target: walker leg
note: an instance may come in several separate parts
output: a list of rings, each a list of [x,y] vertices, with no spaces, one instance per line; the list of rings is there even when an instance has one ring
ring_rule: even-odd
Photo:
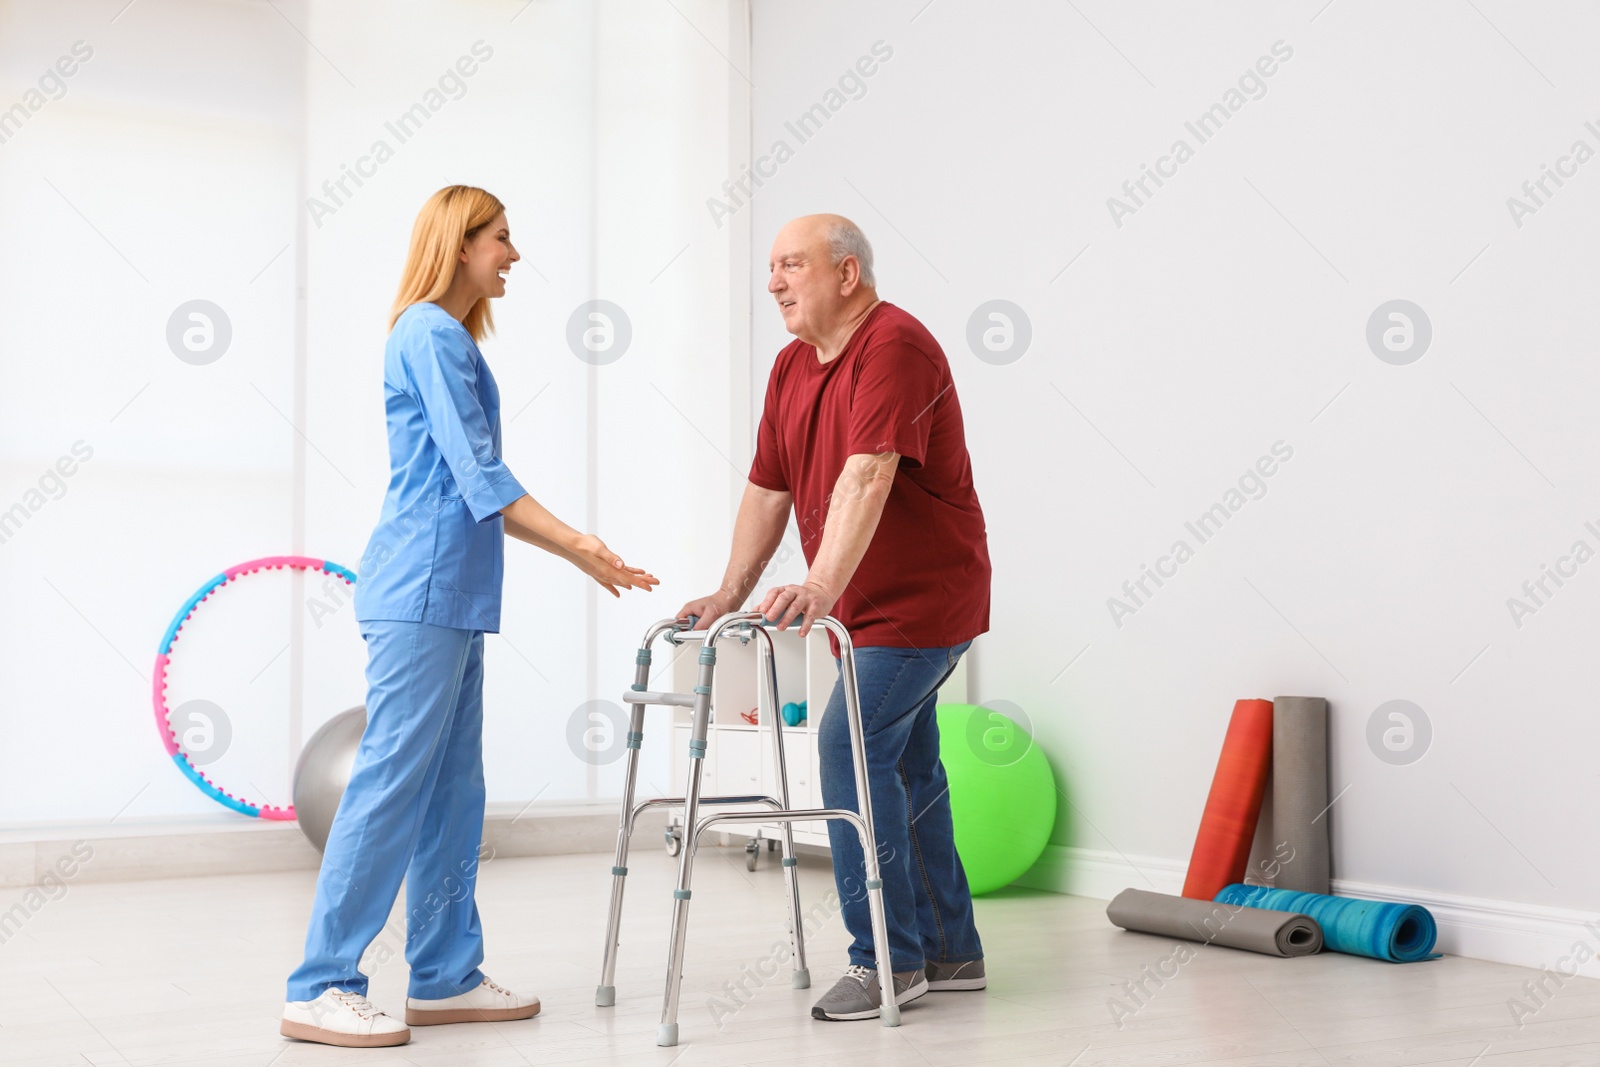
[[[885,1027],[899,1026],[900,1010],[896,1000],[880,868],[871,805],[866,754],[853,647],[847,632],[830,618],[824,622],[834,633],[840,645],[842,679],[851,740],[858,805],[861,822],[858,831],[862,841],[865,864],[865,880],[880,987],[880,1022]]]
[[[805,953],[805,942],[798,882],[798,861],[794,849],[791,824],[785,821],[782,825],[783,843],[783,854],[782,861],[785,871],[786,891],[788,896],[795,967],[791,977],[791,987],[798,989],[810,988],[810,978]],[[786,799],[783,804],[788,807]]]
[[[669,946],[669,957],[661,1018],[656,1043],[664,1048],[676,1045],[678,1037],[677,1020],[688,916],[692,868],[699,841],[699,811],[703,765],[710,708],[710,696],[716,653],[715,648],[703,647],[699,655],[699,683],[696,687],[697,698],[689,743],[689,772],[685,798],[684,846],[680,855],[678,884],[673,894],[674,904]]]
[[[866,857],[866,882],[875,956],[879,974],[881,1003],[880,1010],[881,1026],[892,1027],[900,1025],[900,1009],[895,999],[894,984],[881,877],[877,862],[875,845],[866,830],[858,828]]]
[[[679,858],[678,884],[673,894],[674,902],[669,945],[669,958],[661,1021],[656,1044],[667,1047],[677,1044],[677,1018],[682,972],[682,963],[685,950],[692,868],[698,844],[698,835],[693,832],[697,812],[701,760],[692,760],[685,843]]]
[[[806,959],[798,876],[798,864],[793,841],[793,824],[783,820],[780,825],[785,884],[790,920],[794,970],[791,977],[792,988],[803,989],[810,987],[809,971]],[[777,795],[780,806],[786,810],[792,808],[787,774],[783,732],[785,728],[780,712],[774,651],[770,634],[763,628],[755,628],[759,637],[758,654],[762,659],[762,679],[766,694],[772,729]]]
[[[595,993],[595,1005],[603,1007],[614,1006],[616,993],[614,984],[629,848],[631,837],[635,789],[642,737],[644,705],[633,705],[627,740],[627,759],[621,811],[613,868],[613,877],[601,977]],[[642,688],[647,686],[650,666],[650,650],[644,647],[637,656],[635,686]]]

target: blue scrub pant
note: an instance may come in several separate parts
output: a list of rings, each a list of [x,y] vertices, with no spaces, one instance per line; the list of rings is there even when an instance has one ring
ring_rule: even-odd
[[[410,968],[409,996],[435,1000],[468,991],[482,983],[482,932],[474,897],[485,805],[482,759],[482,632],[400,620],[363,622],[362,635],[368,647],[368,721],[324,851],[303,961],[287,981],[287,1000],[311,1001],[331,986],[366,995],[369,977],[357,969],[361,956],[384,929],[403,877],[407,892],[405,955]]]

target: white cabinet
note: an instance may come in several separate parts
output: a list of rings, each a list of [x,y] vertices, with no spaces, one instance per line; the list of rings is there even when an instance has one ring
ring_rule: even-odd
[[[820,777],[820,755],[813,732],[812,743],[806,746],[804,753],[805,759],[802,765],[805,775],[805,785],[808,803],[813,807],[819,808],[824,806],[822,787]],[[827,825],[825,821],[815,821],[803,824],[813,832],[821,836],[825,843],[827,839]]]
[[[715,729],[717,752],[711,756],[708,745],[708,773],[716,773],[716,792],[725,795],[761,795],[762,791],[758,742],[760,738],[755,727],[742,725]]]
[[[788,806],[792,808],[820,808],[820,787],[817,776],[817,751],[814,731],[802,727],[796,728],[784,727],[784,760],[789,786]],[[760,732],[760,777],[762,793],[781,800],[778,776],[775,770],[772,731],[764,725]],[[799,822],[793,825],[797,832],[813,832],[824,829],[821,823]]]

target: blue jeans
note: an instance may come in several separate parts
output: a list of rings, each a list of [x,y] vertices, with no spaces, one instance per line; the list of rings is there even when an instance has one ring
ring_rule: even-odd
[[[402,937],[410,970],[408,996],[436,1000],[472,990],[482,983],[483,935],[474,896],[486,800],[482,758],[482,632],[415,622],[369,621],[360,627],[368,648],[368,721],[324,851],[302,962],[288,979],[286,1000],[311,1001],[331,986],[366,995],[369,977],[357,968],[364,951],[383,933],[377,964]],[[403,879],[408,893],[405,930],[383,930]]]
[[[971,641],[947,648],[864,647],[855,650],[870,794],[883,888],[892,969],[896,972],[923,968],[926,962],[960,962],[983,958],[968,883],[955,847],[947,780],[940,758],[935,706],[937,691]],[[853,939],[848,953],[853,964],[876,966],[865,884],[864,853],[855,827],[839,819],[828,822],[835,876],[845,924]],[[819,726],[820,777],[824,806],[858,811],[853,760],[841,678],[835,686]]]

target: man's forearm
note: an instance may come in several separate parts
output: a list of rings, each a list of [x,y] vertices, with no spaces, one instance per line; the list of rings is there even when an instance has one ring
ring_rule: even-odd
[[[748,482],[738,511],[729,563],[721,587],[732,605],[742,604],[750,596],[782,538],[792,503],[792,497],[789,493],[770,490]]]
[[[835,599],[842,594],[863,558],[874,535],[892,486],[899,455],[888,453],[881,455],[854,455],[849,457],[830,498],[823,535],[806,581],[819,586]]]

